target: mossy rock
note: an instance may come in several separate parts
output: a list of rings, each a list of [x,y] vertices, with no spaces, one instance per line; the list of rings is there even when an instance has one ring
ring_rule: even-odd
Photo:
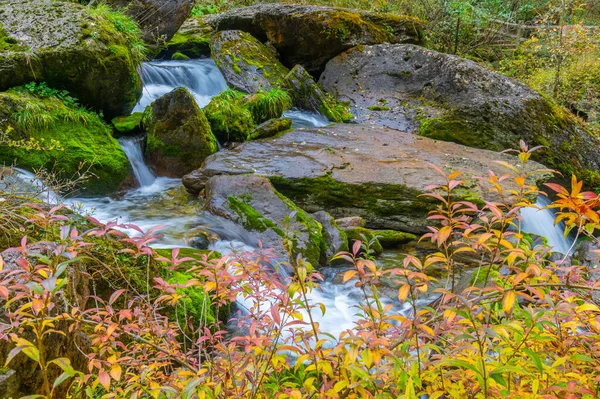
[[[266,92],[260,91],[244,98],[244,106],[252,113],[255,124],[260,124],[274,118],[280,118],[285,111],[292,107],[292,101],[289,95],[286,91],[278,89],[272,89]]]
[[[274,249],[275,253],[280,261],[294,262],[299,254],[314,266],[321,264],[321,251],[328,246],[323,237],[321,224],[297,206],[290,200],[276,191],[267,179],[250,175],[239,175],[235,176],[216,176],[210,179],[206,186],[206,209],[213,214],[230,220],[244,228],[255,241],[256,246],[260,240],[264,248]]]
[[[215,34],[211,40],[211,50],[212,56],[228,84],[233,89],[252,94],[261,91],[268,91],[274,88],[284,88],[284,77],[288,74],[289,70],[283,66],[271,51],[258,40],[246,32],[240,31],[223,31]]]
[[[235,9],[216,16],[211,22],[214,28],[220,31],[240,29],[246,31],[263,42],[269,41],[277,50],[284,65],[290,68],[298,64],[302,65],[312,74],[316,76],[322,71],[329,60],[346,50],[355,46],[382,43],[421,43],[423,36],[423,22],[415,18],[388,13],[376,13],[340,8],[305,5],[298,5],[275,3],[277,4],[260,4],[253,6]]]
[[[380,255],[383,251],[383,247],[375,233],[371,230],[366,228],[360,227],[355,227],[344,231],[347,236],[349,246],[351,249],[356,241],[361,241],[365,245],[369,245],[369,249],[372,250],[375,255]]]
[[[204,159],[218,150],[218,144],[207,119],[196,103],[194,97],[184,88],[177,88],[154,101],[147,109],[144,116],[144,123],[147,135],[147,143],[145,155],[149,163],[153,165],[159,175],[165,175],[173,177],[179,177],[199,167]]]
[[[180,52],[176,52],[172,54],[171,59],[172,60],[187,60],[191,58]]]
[[[55,97],[40,98],[23,89],[16,88],[0,94],[0,130],[7,132],[10,140],[21,145],[0,145],[0,163],[11,164],[30,170],[43,168],[56,173],[58,178],[67,179],[75,178],[82,164],[85,170],[89,165],[89,171],[92,175],[79,190],[87,195],[104,194],[114,192],[130,173],[129,163],[119,144],[112,136],[111,128],[96,114],[72,104],[66,103]],[[53,140],[59,143],[52,146]]]
[[[167,44],[165,49],[159,54],[159,58],[164,58],[173,59],[172,55],[176,53],[182,54],[190,58],[198,58],[209,57],[211,53],[210,46],[210,40],[213,33],[213,29],[206,21],[206,17],[196,17],[187,19]]]
[[[347,235],[338,225],[333,217],[328,212],[320,211],[310,215],[322,225],[322,231],[325,244],[326,242],[326,247],[322,249],[322,256],[321,263],[326,264],[330,262],[332,257],[333,257],[340,252],[347,252],[349,249]]]
[[[392,230],[372,230],[373,233],[377,238],[379,242],[383,248],[395,248],[403,244],[416,240],[418,238],[414,235],[409,233]]]
[[[496,72],[491,71],[472,61],[408,44],[383,44],[353,48],[331,60],[319,80],[320,85],[338,98],[350,99],[356,122],[375,124],[437,140],[449,141],[471,147],[496,151],[519,149],[522,139],[530,148],[542,146],[531,154],[532,159],[560,172],[567,178],[574,174],[592,188],[600,185],[600,139],[595,131],[589,129],[565,109],[558,106],[551,100],[524,85]],[[374,106],[378,107],[376,111],[368,110]]]
[[[129,113],[141,95],[142,83],[136,68],[143,58],[145,49],[140,38],[140,31],[132,21],[121,14],[112,12],[105,6],[87,7],[69,2],[59,2],[40,0],[8,0],[0,2],[0,45],[4,52],[0,60],[0,91],[35,80],[48,82],[51,87],[69,90],[83,104],[104,112],[109,118]]]
[[[254,128],[254,119],[252,114],[244,105],[244,93],[239,92],[232,90],[228,90],[213,98],[209,104],[205,107],[204,112],[209,122],[214,134],[221,142],[242,141],[247,141]]]
[[[116,117],[111,120],[112,125],[116,131],[117,135],[122,135],[127,136],[140,134],[141,130],[141,124],[143,117],[143,112],[136,112],[130,115]]]
[[[296,65],[285,78],[288,91],[293,100],[294,107],[322,114],[328,119],[333,122],[340,123],[350,121],[353,117],[348,108],[350,107],[340,102],[320,88],[309,73],[301,65]]]
[[[250,135],[250,140],[254,140],[264,138],[271,137],[283,132],[287,131],[291,128],[292,124],[292,120],[288,118],[275,118],[267,121],[256,127]]]

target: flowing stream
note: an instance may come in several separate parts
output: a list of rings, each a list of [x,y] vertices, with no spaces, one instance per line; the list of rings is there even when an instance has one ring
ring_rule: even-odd
[[[199,228],[215,233],[220,238],[209,247],[227,255],[235,249],[252,250],[253,246],[244,231],[231,222],[227,222],[208,214],[197,207],[191,206],[186,201],[178,202],[177,198],[185,197],[180,179],[156,177],[143,160],[142,140],[138,138],[122,138],[120,142],[129,160],[140,187],[126,192],[100,198],[80,198],[70,201],[71,206],[76,207],[81,211],[89,213],[103,222],[116,220],[121,223],[132,223],[145,230],[157,226],[165,226],[160,230],[161,238],[152,245],[161,248],[190,247],[187,234]],[[201,107],[205,106],[211,98],[227,88],[223,77],[211,59],[182,61],[156,61],[145,63],[142,68],[144,86],[143,97],[133,111],[141,111],[155,99],[179,86],[188,87]],[[315,321],[319,322],[322,330],[337,336],[343,331],[352,327],[362,298],[362,292],[351,283],[343,284],[339,279],[340,268],[321,267],[325,279],[320,289],[312,292],[309,299],[314,303],[323,303],[328,311],[323,316],[319,310],[314,311]],[[538,211],[526,209],[521,212],[524,218],[523,230],[547,236],[550,244],[558,251],[563,251],[571,245],[561,239],[560,226],[554,228],[552,211]],[[290,110],[284,115],[293,119],[295,128],[328,125],[329,121],[321,115],[297,110]],[[396,304],[394,311],[405,314],[408,309],[400,307],[397,301],[387,300]],[[238,302],[241,308],[252,305],[240,298]],[[130,234],[138,234],[133,230],[125,230]]]
[[[568,235],[565,239],[564,232],[565,228],[564,223],[554,224],[555,218],[554,212],[549,209],[522,208],[521,215],[523,219],[521,223],[521,229],[525,232],[535,234],[546,238],[549,246],[556,252],[570,255],[572,252],[572,247],[575,239]],[[536,207],[543,208],[552,202],[545,196],[540,195],[537,200]]]

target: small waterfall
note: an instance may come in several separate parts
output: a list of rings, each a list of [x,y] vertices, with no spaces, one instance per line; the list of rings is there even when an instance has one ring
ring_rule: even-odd
[[[565,225],[561,223],[554,225],[555,217],[554,212],[550,209],[522,208],[520,212],[523,219],[521,223],[521,227],[522,231],[545,237],[549,245],[553,248],[555,252],[559,252],[565,254],[570,254],[570,249],[574,241],[572,237],[564,237]],[[536,207],[543,208],[552,202],[545,196],[538,196]]]
[[[124,137],[119,139],[120,144],[130,163],[137,181],[143,187],[151,186],[156,179],[156,177],[146,164],[143,157],[142,144],[143,137]]]
[[[186,87],[195,98],[198,105],[202,108],[206,106],[212,98],[227,89],[227,84],[223,76],[212,59],[194,59],[194,60],[172,61],[153,61],[143,63],[141,69],[142,80],[144,85],[142,97],[132,112],[141,112],[156,99],[178,87]]]
[[[295,109],[284,111],[283,116],[292,119],[292,128],[299,128],[322,127],[327,126],[332,123],[324,116],[320,114],[308,111],[301,110]]]

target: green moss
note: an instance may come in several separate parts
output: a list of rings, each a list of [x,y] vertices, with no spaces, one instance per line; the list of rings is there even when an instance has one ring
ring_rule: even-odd
[[[49,143],[55,139],[61,145],[51,150],[10,146],[0,146],[0,162],[7,164],[14,163],[18,166],[31,170],[43,168],[53,171],[61,178],[75,178],[83,163],[90,167],[89,172],[94,175],[84,185],[82,189],[86,194],[99,194],[115,191],[123,180],[128,176],[130,170],[128,161],[119,144],[112,136],[110,127],[96,114],[72,104],[67,104],[56,98],[39,98],[17,88],[0,94],[0,115],[4,121],[0,126],[1,130],[7,130],[9,125],[14,129],[10,134],[10,139],[17,141],[34,139],[39,142]]]
[[[323,102],[320,107],[320,112],[327,117],[330,121],[338,123],[345,123],[349,122],[353,119],[353,115],[350,113],[348,105],[344,103],[340,102],[335,99],[330,95],[326,92],[326,101]]]
[[[261,89],[284,88],[285,84],[284,80],[289,71],[278,60],[261,42],[248,33],[239,31],[239,37],[234,40],[219,40],[221,34],[227,34],[227,31],[218,33],[211,44],[213,57],[216,63],[219,68],[226,68],[230,67],[236,74],[240,74],[247,70],[249,65],[255,67],[252,73],[257,74],[262,76],[266,82],[262,85]]]
[[[420,125],[418,135],[434,139],[453,142],[472,147],[485,148],[498,151],[502,149],[490,139],[494,133],[493,127],[489,124],[472,124],[468,120],[456,118],[452,116],[443,116],[438,118],[423,120]]]
[[[139,131],[143,116],[143,112],[137,112],[130,115],[117,117],[112,119],[111,122],[116,131],[121,134],[134,134]]]
[[[292,101],[289,95],[285,91],[278,89],[273,89],[267,92],[260,91],[244,99],[244,105],[252,114],[255,123],[259,124],[268,120],[281,117],[284,111],[288,109],[292,106]]]
[[[196,286],[194,287],[176,289],[176,293],[183,296],[183,299],[178,302],[176,306],[176,313],[177,321],[182,325],[186,325],[190,317],[194,326],[197,327],[201,325],[206,326],[210,325],[216,321],[215,315],[211,305],[211,299],[205,294],[203,290]],[[173,284],[183,285],[194,277],[189,274],[177,272],[167,280],[168,283]]]
[[[216,137],[223,142],[232,141],[246,141],[253,130],[255,125],[253,116],[249,110],[245,108],[243,102],[244,94],[233,90],[228,90],[213,98],[209,104],[205,107],[204,112]]]
[[[393,230],[372,230],[373,233],[377,238],[383,248],[393,248],[417,239],[415,235],[409,233],[401,232]]]
[[[382,253],[383,249],[382,245],[376,236],[373,231],[362,227],[353,227],[353,228],[345,230],[348,240],[349,247],[352,248],[355,241],[361,241],[365,245],[369,244],[371,249],[376,255]]]
[[[383,105],[375,105],[373,106],[369,106],[368,109],[374,111],[388,111],[391,109],[387,106]]]
[[[179,53],[191,58],[200,58],[210,56],[210,39],[213,32],[212,26],[205,22],[202,17],[188,19],[166,45],[166,49],[160,54],[164,57],[168,57],[172,54]]]
[[[190,57],[180,52],[176,52],[172,54],[171,57],[172,60],[188,60]]]
[[[229,196],[228,199],[229,208],[238,215],[243,226],[247,229],[251,231],[265,232],[266,230],[271,229],[277,233],[281,237],[285,237],[283,230],[273,221],[265,217],[251,205],[248,202],[233,196]]]
[[[28,46],[23,45],[19,43],[19,41],[11,36],[0,26],[0,52],[11,51],[25,51],[29,50]]]

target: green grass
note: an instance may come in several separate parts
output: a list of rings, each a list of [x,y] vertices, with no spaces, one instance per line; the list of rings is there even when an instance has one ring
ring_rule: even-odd
[[[279,118],[285,110],[289,109],[292,105],[292,101],[289,95],[285,91],[278,89],[273,89],[267,92],[259,92],[246,98],[245,105],[248,110],[252,113],[255,123],[259,124],[270,119]]]
[[[112,9],[107,5],[101,3],[93,7],[89,8],[90,15],[96,16],[104,29],[101,40],[106,43],[112,43],[117,42],[116,38],[122,38],[131,55],[131,60],[134,65],[139,65],[145,59],[147,51],[146,46],[141,37],[142,32],[138,26],[131,18],[120,12]]]

